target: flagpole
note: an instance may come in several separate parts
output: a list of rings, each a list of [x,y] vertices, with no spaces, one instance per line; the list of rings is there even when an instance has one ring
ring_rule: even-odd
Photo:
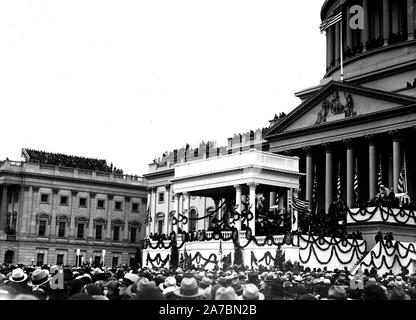
[[[340,70],[341,82],[345,81],[344,80],[343,60],[343,20],[342,20],[338,23],[340,23]]]
[[[407,178],[407,173],[406,158],[406,154],[404,150],[403,154],[404,152],[404,167],[405,183],[405,192],[407,195],[408,191]]]

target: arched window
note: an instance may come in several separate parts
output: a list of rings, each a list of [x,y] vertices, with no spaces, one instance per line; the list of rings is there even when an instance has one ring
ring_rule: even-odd
[[[190,230],[188,231],[197,231],[198,223],[198,221],[196,220],[191,220],[193,219],[197,219],[198,217],[198,216],[197,212],[195,208],[192,208],[190,211],[190,216],[189,214],[190,220]]]

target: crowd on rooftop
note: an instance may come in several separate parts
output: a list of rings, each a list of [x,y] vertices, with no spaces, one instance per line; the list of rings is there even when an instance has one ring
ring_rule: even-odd
[[[376,269],[365,269],[360,276],[350,274],[347,268],[329,271],[325,268],[303,268],[297,269],[289,268],[279,269],[275,266],[252,268],[237,265],[222,270],[218,268],[213,271],[194,266],[186,270],[179,268],[175,269],[119,266],[115,267],[84,266],[78,267],[64,266],[63,270],[64,288],[53,290],[50,284],[57,266],[45,266],[37,267],[20,265],[16,266],[3,265],[0,275],[0,300],[7,300],[416,300],[416,274],[410,275],[406,267],[398,274],[391,273],[379,274]]]

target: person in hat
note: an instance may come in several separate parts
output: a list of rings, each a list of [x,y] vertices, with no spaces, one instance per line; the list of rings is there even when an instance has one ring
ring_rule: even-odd
[[[137,292],[138,293],[129,300],[166,300],[166,298],[161,292],[159,287],[157,286],[156,285],[154,281],[150,281],[148,285],[144,286],[141,290]]]
[[[7,283],[6,286],[8,286],[12,287],[19,293],[27,294],[31,294],[32,292],[32,288],[27,284],[28,280],[28,275],[24,272],[22,268],[14,268],[11,273]]]
[[[116,280],[109,280],[105,286],[105,289],[104,289],[106,292],[105,296],[110,300],[121,300],[119,293],[120,283]]]
[[[347,300],[347,293],[344,287],[336,285],[332,285],[328,290],[328,300]]]
[[[135,274],[129,272],[125,274],[121,282],[119,291],[119,295],[122,301],[123,300],[127,300],[131,298],[131,295],[128,293],[131,293],[131,286],[137,282],[138,280],[139,282],[139,276]],[[130,291],[128,292],[127,293],[127,288],[130,287]]]
[[[264,300],[264,296],[259,290],[257,286],[251,283],[249,283],[245,285],[242,296],[243,300]]]
[[[181,283],[179,288],[174,291],[174,294],[179,297],[179,300],[191,300],[200,299],[203,294],[204,294],[204,290],[199,287],[195,278],[187,278],[187,277],[182,279]]]
[[[174,291],[177,289],[177,285],[176,280],[173,276],[170,276],[165,279],[164,283],[159,284],[159,287],[162,293],[165,297],[168,300],[172,300],[176,299],[176,295],[174,295]]]
[[[276,278],[272,280],[270,284],[270,290],[268,296],[266,296],[264,297],[268,300],[283,300],[284,298],[284,293],[283,282],[280,278]]]
[[[239,300],[237,295],[232,287],[228,287],[226,288],[222,287],[218,289],[215,295],[215,300]]]
[[[244,288],[243,287],[241,283],[238,279],[236,279],[231,283],[231,287],[233,288],[236,295],[241,299],[242,299],[242,296]]]
[[[50,285],[49,287],[49,282],[52,278],[48,271],[44,269],[37,269],[32,272],[31,278],[28,282],[28,285],[33,288],[32,289],[33,294],[37,299],[42,300],[50,300],[51,290]]]

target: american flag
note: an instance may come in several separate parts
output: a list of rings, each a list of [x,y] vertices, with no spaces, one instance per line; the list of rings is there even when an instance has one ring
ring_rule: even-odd
[[[291,202],[292,206],[292,208],[300,213],[308,213],[310,212],[309,207],[310,202],[306,200],[300,200],[298,197],[294,196],[293,197],[293,201]]]
[[[145,226],[149,226],[152,220],[150,214],[150,207],[148,203],[147,210],[145,218]]]
[[[340,201],[341,201],[341,166],[340,162],[338,166],[338,170],[337,187],[337,200]]]
[[[379,165],[378,180],[378,187],[380,188],[381,185],[383,185],[382,178],[382,159],[380,155]]]
[[[354,177],[354,186],[355,202],[358,203],[359,201],[359,188],[358,171],[358,162],[357,157],[355,162]]]
[[[312,192],[312,202],[315,207],[317,206],[317,192],[318,184],[316,170],[316,166],[315,164],[314,173],[313,187]]]
[[[406,167],[405,156],[402,165],[402,167],[400,172],[398,186],[398,192],[401,193],[407,193],[407,189],[406,172]]]
[[[322,32],[326,30],[333,25],[341,21],[342,21],[342,12],[339,12],[339,13],[335,15],[328,18],[324,21],[322,23],[320,26],[320,31]]]

